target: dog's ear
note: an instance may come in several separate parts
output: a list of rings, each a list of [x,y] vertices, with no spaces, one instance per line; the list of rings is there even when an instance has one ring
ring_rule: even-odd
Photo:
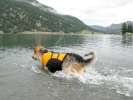
[[[37,51],[37,48],[33,48],[35,54],[36,52],[37,54],[38,49]]]

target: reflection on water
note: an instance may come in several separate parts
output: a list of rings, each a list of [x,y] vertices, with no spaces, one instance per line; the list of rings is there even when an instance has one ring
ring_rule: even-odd
[[[56,45],[58,46],[71,45],[69,44],[74,45],[83,44],[83,41],[86,45],[85,41],[87,40],[88,44],[91,45],[91,41],[93,41],[93,45],[100,44],[102,42],[106,43],[101,45],[108,46],[109,44],[109,42],[111,42],[110,45],[119,46],[127,46],[132,47],[133,43],[133,36],[131,35],[125,35],[121,36],[117,35],[113,36],[109,35],[106,35],[106,37],[101,35],[102,36],[96,35],[98,36],[94,35],[89,36],[91,37],[84,35],[19,35],[21,34],[17,35],[18,34],[14,35],[10,35],[6,34],[4,35],[0,35],[0,47],[15,47],[19,46],[24,47],[32,47],[36,45],[36,44],[40,44],[45,45],[45,47],[55,46]],[[105,40],[106,39],[108,40]]]
[[[7,48],[19,46],[24,47],[32,47],[39,43],[41,43],[41,44],[46,46],[44,47],[48,47],[56,45],[61,46],[69,44],[73,45],[74,43],[74,45],[78,44],[82,44],[82,43],[84,39],[84,38],[85,37],[81,36],[76,35],[78,36],[62,35],[0,35],[0,47],[9,47]]]
[[[122,35],[122,42],[124,45],[131,46],[133,45],[133,36],[132,35],[128,35],[124,34],[126,35]]]
[[[124,37],[117,35],[98,35],[92,34],[94,35],[0,35],[0,100],[16,100],[20,99],[31,100],[37,100],[38,98],[41,100],[47,99],[48,100],[73,100],[86,99],[91,98],[91,100],[97,100],[98,97],[101,100],[133,100],[133,59],[133,54],[132,56],[133,48],[133,44],[132,37]],[[82,76],[66,76],[61,72],[50,75],[36,68],[40,67],[41,65],[40,63],[33,61],[31,57],[33,52],[31,48],[36,44],[40,42],[48,48],[65,52],[73,52],[82,55],[91,51],[95,51],[96,53],[97,59],[96,63],[91,66],[87,66],[87,72]]]

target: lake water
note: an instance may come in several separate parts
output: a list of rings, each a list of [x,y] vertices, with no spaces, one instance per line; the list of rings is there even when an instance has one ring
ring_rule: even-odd
[[[106,35],[101,35],[0,35],[0,100],[82,100],[80,99],[87,100],[133,100],[133,37],[131,36],[124,37],[117,35]],[[87,66],[87,71],[84,75],[80,76],[76,75],[70,76],[65,75],[63,72],[58,72],[54,74],[50,74],[46,72],[39,69],[41,65],[39,62],[32,60],[33,48],[36,43],[41,42],[47,48],[55,51],[72,52],[79,54],[82,56],[86,53],[92,51],[96,52],[97,59],[96,63],[92,64],[91,66]]]

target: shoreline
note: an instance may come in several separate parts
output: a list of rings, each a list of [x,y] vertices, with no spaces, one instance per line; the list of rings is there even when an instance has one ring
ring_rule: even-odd
[[[60,35],[64,34],[63,35],[67,33],[59,32],[32,32],[28,31],[30,32],[20,32],[15,34],[60,34],[58,35],[62,34]]]
[[[71,33],[57,32],[20,32],[15,34],[21,34],[19,35],[23,34],[27,35],[25,34],[30,35],[89,35],[93,33],[89,32],[85,33],[80,32],[82,33],[75,33],[71,32]],[[99,33],[94,33],[97,34],[101,34]]]
[[[12,32],[12,35],[83,35],[81,36],[85,35],[83,36],[90,35],[97,35],[95,34],[100,35],[104,35],[102,34],[106,35],[110,35],[109,34],[108,34],[97,32],[92,33],[91,31],[81,32],[77,32],[73,33],[73,32],[68,33],[60,32],[36,32],[28,31],[24,31],[26,32],[21,32],[15,33],[13,34]],[[11,33],[0,33],[0,35],[6,34],[10,34],[11,35]],[[122,34],[112,34],[114,35],[120,35]],[[110,36],[111,35],[112,35],[111,33]],[[130,33],[130,35],[131,35],[131,34]]]

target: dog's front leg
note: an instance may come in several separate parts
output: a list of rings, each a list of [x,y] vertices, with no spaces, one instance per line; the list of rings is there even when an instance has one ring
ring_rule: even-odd
[[[48,70],[48,67],[44,65],[41,66],[43,66],[42,69],[47,70]]]

